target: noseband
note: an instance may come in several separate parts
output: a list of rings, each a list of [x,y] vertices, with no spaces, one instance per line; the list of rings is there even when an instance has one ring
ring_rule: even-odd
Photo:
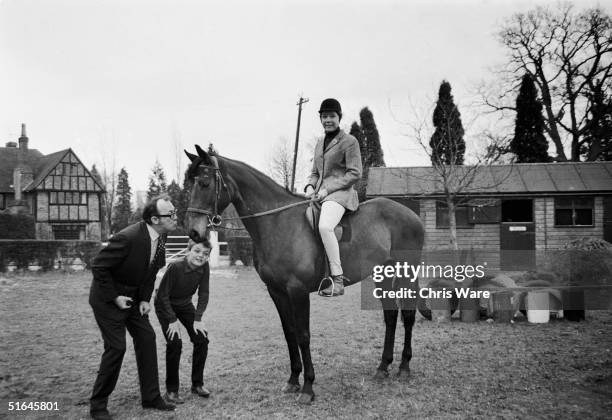
[[[218,164],[217,158],[213,156],[210,156],[213,166],[200,164],[200,166],[211,168],[214,172],[215,194],[214,207],[214,211],[210,211],[197,208],[190,207],[185,210],[189,213],[203,214],[207,217],[208,221],[207,227],[216,227],[220,226],[222,222],[222,218],[218,211],[218,204],[222,188],[229,192],[226,184]],[[198,177],[196,175],[195,180],[197,181]]]

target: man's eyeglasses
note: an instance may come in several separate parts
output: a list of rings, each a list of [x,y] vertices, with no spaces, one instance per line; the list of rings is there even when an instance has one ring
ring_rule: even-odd
[[[155,215],[159,218],[167,217],[172,218],[177,218],[177,212],[175,209],[167,214],[161,214]]]

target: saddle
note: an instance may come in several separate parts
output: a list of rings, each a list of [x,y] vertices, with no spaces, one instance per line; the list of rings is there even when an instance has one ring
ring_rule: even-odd
[[[355,212],[345,212],[345,213],[339,223],[334,230],[336,237],[339,242],[350,242],[352,235],[352,231],[349,216]],[[317,238],[320,240],[319,232],[317,228],[321,209],[321,202],[311,202],[306,210],[306,217]]]
[[[306,217],[321,247],[323,247],[323,245],[318,228],[317,229],[321,210],[321,202],[311,202],[306,210]],[[350,221],[350,216],[352,212],[345,212],[339,223],[334,230],[335,235],[338,242],[350,242],[352,235],[352,231]],[[324,285],[328,282],[333,285],[333,281],[330,275],[329,262],[325,251],[323,251],[324,259],[324,275],[318,287],[318,294],[322,295],[321,291]]]

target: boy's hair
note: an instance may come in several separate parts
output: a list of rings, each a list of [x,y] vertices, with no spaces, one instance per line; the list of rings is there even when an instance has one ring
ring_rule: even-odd
[[[204,247],[208,249],[212,249],[212,246],[210,242],[207,238],[204,238],[196,242],[192,239],[189,239],[188,244],[188,250],[190,250],[192,249],[194,245],[199,244],[203,245]]]

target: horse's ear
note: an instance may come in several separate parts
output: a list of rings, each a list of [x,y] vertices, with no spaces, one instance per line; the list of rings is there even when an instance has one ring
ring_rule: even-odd
[[[198,156],[203,157],[201,158],[207,159],[208,157],[208,153],[202,149],[199,145],[196,144],[195,147],[198,154]]]
[[[195,159],[197,159],[198,156],[190,153],[188,151],[184,150],[185,153],[192,163]]]

